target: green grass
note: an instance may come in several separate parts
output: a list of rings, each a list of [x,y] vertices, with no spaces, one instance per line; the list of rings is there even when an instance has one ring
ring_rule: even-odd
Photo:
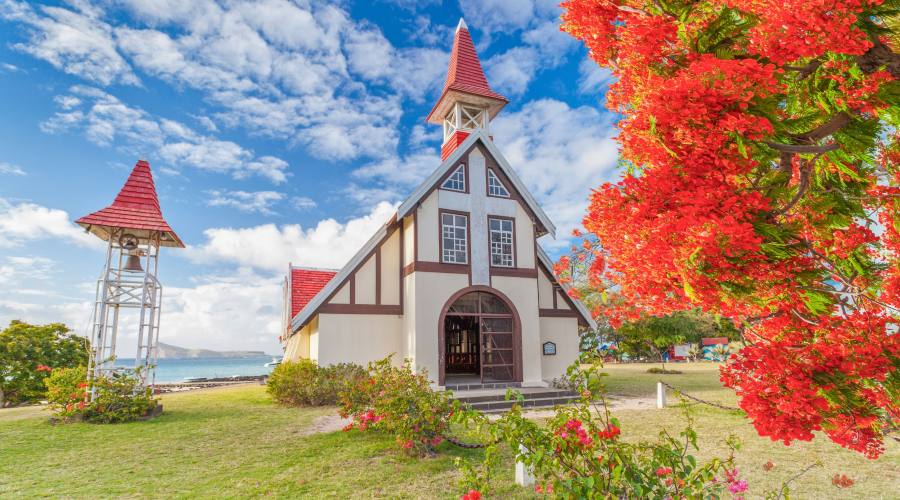
[[[410,459],[396,452],[392,439],[373,433],[348,433],[306,434],[316,417],[334,412],[332,408],[304,409],[282,408],[272,403],[261,386],[249,385],[164,396],[165,414],[148,422],[114,425],[73,424],[50,426],[45,411],[34,407],[0,411],[0,498],[20,497],[127,498],[190,497],[238,498],[260,496],[323,498],[458,498],[458,475],[453,464],[454,457],[480,458],[480,451],[464,451],[443,443],[438,458]],[[810,463],[820,460],[824,463],[793,484],[794,498],[897,498],[900,490],[900,444],[889,441],[885,455],[877,461],[867,460],[820,437],[812,442],[786,446],[757,436],[742,414],[694,406],[701,447],[700,457],[724,454],[723,437],[732,432],[745,443],[737,456],[738,466],[751,485],[749,498],[757,498]],[[649,365],[609,365],[607,383],[612,393],[634,397],[652,397],[659,378],[694,395],[734,405],[735,397],[718,384],[715,364],[678,365],[683,374],[662,376],[643,373]],[[663,427],[676,434],[684,425],[678,408],[659,410],[618,410],[626,439],[653,439]],[[513,465],[507,460],[508,474],[495,484],[494,496],[502,498],[528,498],[534,495],[512,483]],[[849,490],[837,490],[829,480],[836,472],[850,475],[857,483]],[[777,465],[772,472],[764,472],[760,466],[770,459]]]
[[[241,498],[253,496],[358,498],[363,497],[458,498],[458,475],[453,464],[453,457],[479,455],[449,447],[436,458],[415,460],[396,453],[392,439],[372,433],[339,433],[306,435],[306,429],[317,416],[334,412],[333,408],[305,409],[281,408],[272,403],[261,386],[242,386],[164,396],[164,415],[145,422],[114,425],[75,424],[50,426],[45,412],[32,409],[2,410],[0,419],[0,498],[19,497],[216,497]],[[521,496],[526,490],[517,488],[510,479],[496,486],[507,497]]]

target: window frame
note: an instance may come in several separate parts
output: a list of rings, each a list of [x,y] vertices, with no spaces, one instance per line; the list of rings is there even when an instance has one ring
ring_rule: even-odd
[[[460,163],[449,171],[449,173],[440,180],[439,189],[446,191],[464,193],[469,193],[469,178],[468,163]],[[445,185],[460,169],[463,174],[463,188],[462,190],[446,187]]]
[[[469,212],[457,211],[453,210],[439,209],[438,214],[439,262],[443,264],[466,266],[470,265],[471,261],[471,218]],[[444,215],[460,216],[465,218],[466,229],[465,233],[466,241],[465,256],[466,262],[452,262],[445,260],[444,249]],[[454,228],[456,224],[454,219]]]
[[[515,269],[517,265],[516,223],[515,218],[495,215],[487,215],[487,226],[488,238],[487,237],[489,265],[493,268],[508,269]],[[491,220],[497,220],[503,222],[509,222],[510,224],[511,251],[510,255],[512,260],[510,265],[502,265],[494,263],[493,242],[493,235],[494,231],[491,228]],[[504,232],[501,228],[501,232]]]
[[[488,167],[484,170],[486,171],[485,177],[486,181],[486,196],[504,199],[512,199],[512,193],[507,185],[503,180],[492,167]],[[491,188],[490,184],[491,174],[495,177],[500,184],[503,189],[507,192],[506,196],[491,193]]]

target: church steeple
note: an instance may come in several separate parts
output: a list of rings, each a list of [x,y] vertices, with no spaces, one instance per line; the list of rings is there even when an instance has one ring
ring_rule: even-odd
[[[478,128],[488,131],[490,120],[509,102],[506,98],[491,89],[485,76],[465,21],[461,18],[455,34],[449,65],[447,78],[440,98],[431,111],[426,120],[431,123],[442,124],[444,130],[441,156],[444,160],[472,131]]]

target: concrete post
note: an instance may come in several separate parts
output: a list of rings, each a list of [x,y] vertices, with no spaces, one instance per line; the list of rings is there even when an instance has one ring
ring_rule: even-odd
[[[524,463],[517,461],[515,465],[515,483],[521,486],[530,487],[535,484],[535,479],[533,475],[533,471],[530,467],[526,467]],[[523,453],[528,451],[524,446],[520,445],[520,449]]]
[[[662,382],[657,382],[657,396],[656,403],[658,409],[662,409],[666,407],[666,389]]]

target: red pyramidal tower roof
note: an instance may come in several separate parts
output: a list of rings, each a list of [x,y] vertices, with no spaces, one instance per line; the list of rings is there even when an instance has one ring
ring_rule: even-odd
[[[128,229],[141,239],[150,238],[153,232],[160,232],[160,245],[183,248],[184,245],[162,216],[160,207],[149,163],[140,159],[136,164],[123,187],[110,206],[79,219],[75,222],[106,241],[111,237],[113,228]]]
[[[455,34],[449,65],[447,78],[440,98],[428,116],[427,121],[439,124],[445,114],[438,111],[445,110],[458,96],[452,95],[456,92],[479,97],[491,102],[491,116],[495,115],[508,101],[504,96],[493,91],[487,81],[467,26],[461,18]]]

